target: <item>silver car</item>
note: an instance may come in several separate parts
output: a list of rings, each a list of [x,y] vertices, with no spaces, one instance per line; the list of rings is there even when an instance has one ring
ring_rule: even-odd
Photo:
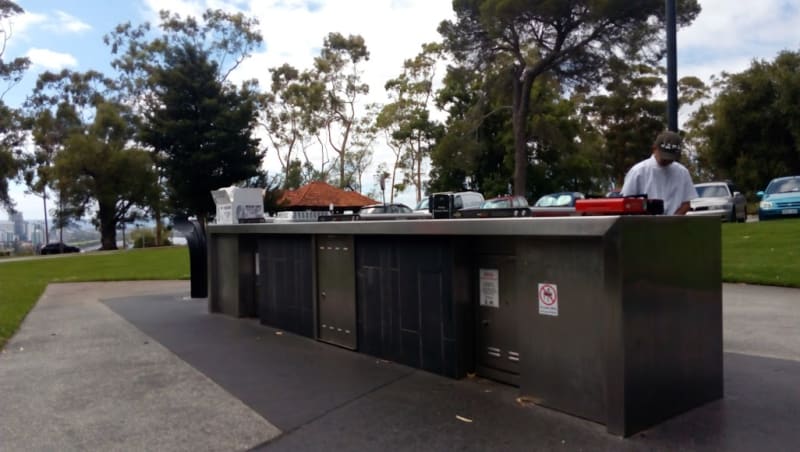
[[[699,197],[691,201],[691,210],[687,213],[690,215],[701,215],[718,216],[724,221],[734,222],[732,221],[743,222],[747,220],[747,214],[746,199],[735,187],[731,182],[709,182],[705,183],[695,184]]]

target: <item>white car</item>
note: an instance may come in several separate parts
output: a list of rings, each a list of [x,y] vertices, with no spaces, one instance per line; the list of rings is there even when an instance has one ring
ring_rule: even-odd
[[[699,196],[690,202],[691,208],[687,215],[719,216],[724,221],[735,222],[745,222],[747,218],[746,198],[738,191],[732,183],[728,182],[709,182],[707,183],[694,184]]]

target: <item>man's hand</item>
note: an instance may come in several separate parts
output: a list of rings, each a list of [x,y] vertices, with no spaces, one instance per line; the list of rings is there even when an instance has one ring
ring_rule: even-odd
[[[690,209],[690,203],[691,202],[687,201],[681,204],[678,208],[673,215],[685,215]]]

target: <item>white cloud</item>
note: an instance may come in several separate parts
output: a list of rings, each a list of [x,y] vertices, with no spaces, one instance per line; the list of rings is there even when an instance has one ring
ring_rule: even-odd
[[[26,55],[34,65],[50,70],[56,71],[68,67],[76,67],[78,63],[77,59],[70,54],[57,52],[47,49],[31,48]]]
[[[53,16],[37,13],[26,12],[18,16],[12,17],[10,21],[13,33],[28,41],[32,38],[30,35],[35,28],[39,27],[50,33],[62,34],[67,33],[79,33],[92,29],[91,25],[63,11],[55,11]]]
[[[46,28],[51,31],[63,33],[63,32],[78,33],[86,31],[92,28],[89,24],[63,11],[55,11],[55,20],[47,24]]]
[[[678,32],[679,70],[682,75],[696,75],[707,81],[711,74],[718,75],[721,71],[738,72],[747,68],[753,59],[773,59],[779,51],[784,49],[797,50],[800,46],[800,8],[786,0],[762,0],[758,2],[733,2],[726,0],[700,0],[702,12],[691,26]]]
[[[26,12],[20,15],[11,17],[8,21],[10,25],[12,36],[24,37],[29,31],[32,28],[47,21],[47,16],[40,14]]]

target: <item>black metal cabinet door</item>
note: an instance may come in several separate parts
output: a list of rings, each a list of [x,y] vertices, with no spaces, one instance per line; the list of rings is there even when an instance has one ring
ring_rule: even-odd
[[[477,362],[480,367],[486,367],[514,374],[519,374],[519,349],[517,325],[519,321],[519,307],[516,301],[515,272],[515,260],[514,256],[490,255],[483,255],[478,258],[477,276],[478,280],[478,289]]]

